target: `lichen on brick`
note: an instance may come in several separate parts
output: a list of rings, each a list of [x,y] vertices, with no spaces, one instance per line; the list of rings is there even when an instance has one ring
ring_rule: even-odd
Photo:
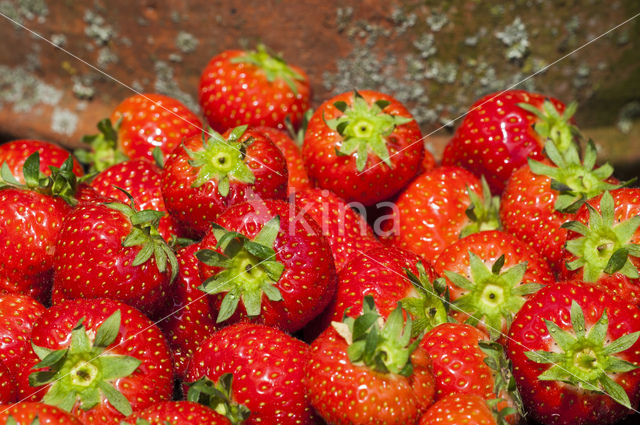
[[[5,104],[11,104],[13,112],[29,112],[36,106],[40,104],[54,105],[59,103],[62,96],[62,91],[55,88],[39,79],[32,73],[23,67],[16,67],[12,68],[4,65],[0,65],[0,107],[4,107]]]
[[[23,23],[26,21],[24,20],[30,21],[37,20],[37,22],[42,23],[48,14],[49,10],[44,0],[4,0],[0,2],[0,12],[16,22]]]
[[[193,35],[189,33],[184,31],[180,31],[176,37],[176,45],[179,50],[184,53],[190,53],[196,50],[199,42],[197,38]]]
[[[190,94],[182,90],[174,78],[174,70],[166,61],[156,61],[154,67],[156,78],[154,85],[154,90],[159,93],[173,97],[179,100],[194,112],[198,113],[200,109],[199,105]]]
[[[426,22],[430,29],[435,32],[439,32],[443,27],[449,23],[449,20],[446,14],[442,13],[437,13],[437,12],[430,15],[426,18]]]
[[[528,35],[525,24],[524,24],[518,15],[511,24],[507,25],[502,31],[497,31],[495,35],[507,48],[505,53],[505,57],[510,60],[519,60],[524,58],[527,54],[529,50],[529,44]]]
[[[99,45],[106,46],[115,34],[115,32],[111,26],[107,24],[103,17],[90,10],[87,10],[84,15],[84,20],[87,25],[85,28],[85,34],[92,39]]]
[[[78,115],[74,113],[68,109],[64,108],[55,108],[52,114],[51,119],[52,120],[51,127],[52,130],[60,134],[68,136],[72,135],[76,130],[79,119]]]
[[[63,47],[66,43],[67,39],[65,34],[53,34],[51,37],[51,42],[55,45],[59,47]]]
[[[413,42],[414,47],[419,51],[420,55],[424,60],[436,54],[437,50],[435,45],[434,38],[433,34],[427,33],[423,33],[418,39]]]

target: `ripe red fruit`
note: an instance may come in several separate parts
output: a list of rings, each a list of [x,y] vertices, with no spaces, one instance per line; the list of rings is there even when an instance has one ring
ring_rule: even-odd
[[[372,296],[364,300],[363,314],[356,319],[346,318],[344,322],[327,329],[312,343],[310,360],[306,369],[306,388],[309,401],[326,422],[337,425],[366,424],[414,424],[433,401],[434,391],[434,379],[430,370],[429,356],[417,345],[417,341],[410,345],[411,325],[410,319],[405,326],[402,309],[398,308],[390,314],[384,325],[380,325]]]
[[[575,110],[573,106],[566,111],[563,103],[553,98],[520,90],[509,90],[499,93],[489,94],[474,103],[443,152],[442,165],[454,165],[466,168],[479,177],[484,176],[494,194],[500,194],[511,173],[526,163],[529,156],[540,161],[543,157],[542,149],[548,137],[561,133],[563,145],[570,143],[573,137],[569,120]],[[561,151],[567,146],[558,146]]]
[[[348,202],[355,201],[368,205],[387,199],[403,188],[418,172],[425,154],[420,128],[408,110],[398,101],[389,95],[368,90],[357,92],[347,92],[327,100],[314,113],[309,121],[302,149],[303,158],[311,180],[317,186],[330,190]]]
[[[326,307],[334,293],[337,279],[329,244],[314,221],[308,215],[300,213],[293,205],[277,200],[266,200],[239,204],[229,208],[216,221],[216,225],[201,241],[201,250],[197,255],[201,262],[200,275],[204,282],[199,289],[209,294],[210,303],[217,316],[217,322],[233,323],[246,317],[252,320],[293,332],[302,328]]]
[[[15,383],[15,378],[11,372],[7,369],[3,362],[0,362],[0,405],[13,403],[17,401],[17,389]],[[0,406],[0,413],[2,408]]]
[[[73,161],[71,171],[78,177],[83,176],[84,172],[82,167],[78,161],[72,156],[70,152],[58,145],[49,142],[27,139],[15,140],[0,145],[0,165],[6,163],[11,174],[15,176],[20,183],[25,183],[23,173],[23,169],[26,159],[34,153],[38,151],[40,160],[39,167],[39,171],[46,175],[51,175],[51,166],[58,168],[62,167],[63,164],[70,155]]]
[[[286,162],[281,152],[266,135],[241,126],[229,131],[222,136],[214,132],[185,140],[166,161],[162,177],[162,191],[166,207],[170,213],[185,229],[196,235],[201,236],[209,230],[211,221],[215,221],[219,214],[232,205],[257,198],[268,199],[285,199],[287,195],[287,184],[288,176]]]
[[[431,425],[435,424],[442,425],[504,425],[508,422],[500,421],[489,406],[486,400],[474,394],[457,394],[453,393],[441,399],[431,406],[424,415],[420,419],[419,425]]]
[[[186,376],[186,381],[190,386],[187,397],[191,400],[206,399],[211,383],[220,381],[232,404],[228,409],[251,414],[243,423],[247,425],[266,424],[292,425],[297,424],[309,425],[319,423],[316,415],[306,399],[303,381],[305,365],[309,358],[309,346],[277,329],[258,324],[240,323],[219,330],[202,343],[194,355]],[[230,389],[224,387],[230,385]]]
[[[53,263],[55,268],[52,300],[54,304],[71,299],[108,297],[122,301],[139,309],[152,317],[162,305],[177,271],[176,256],[157,230],[157,224],[162,213],[150,210],[138,211],[128,205],[113,202],[104,204],[85,203],[78,206],[64,218],[55,251]]]
[[[294,127],[298,127],[306,110],[310,108],[311,88],[309,79],[303,70],[296,66],[290,65],[280,58],[267,52],[264,46],[258,46],[256,51],[230,50],[224,51],[211,59],[202,72],[199,89],[199,100],[209,125],[216,131],[221,132],[240,125],[263,126],[285,129],[285,119],[289,119]]]
[[[120,423],[120,425],[231,425],[231,422],[225,417],[212,409],[195,402],[187,401],[165,401],[153,405],[139,412],[135,412],[131,417]]]
[[[4,424],[25,425],[83,425],[83,422],[74,416],[57,407],[38,402],[21,402],[7,406],[0,406],[0,423]],[[9,421],[11,417],[14,422]]]
[[[479,231],[495,229],[499,227],[497,198],[492,198],[487,187],[469,171],[458,167],[438,167],[419,176],[405,188],[398,198],[390,222],[396,227],[389,237],[389,242],[401,248],[411,250],[428,261],[434,261],[443,249],[460,238]]]
[[[513,364],[513,372],[527,412],[535,420],[545,425],[568,424],[612,424],[631,413],[630,408],[637,409],[640,402],[640,345],[637,341],[640,331],[640,314],[636,306],[594,285],[575,281],[558,283],[546,286],[526,302],[513,321],[507,342],[507,352]]]
[[[33,350],[25,359],[17,379],[20,390],[20,397],[55,405],[76,415],[85,424],[116,424],[135,410],[143,409],[157,402],[171,399],[173,388],[171,358],[167,343],[159,329],[150,320],[137,310],[122,303],[106,299],[92,300],[75,300],[52,307],[44,313],[33,329],[31,339]]]
[[[348,204],[336,195],[327,190],[319,189],[310,189],[302,191],[297,191],[293,200],[296,206],[311,216],[321,228],[323,234],[329,241],[337,271],[340,271],[352,256],[358,253],[381,246],[380,242],[376,239],[373,232],[365,219]]]

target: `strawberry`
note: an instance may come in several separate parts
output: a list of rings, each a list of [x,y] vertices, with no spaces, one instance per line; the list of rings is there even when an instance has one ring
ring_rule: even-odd
[[[390,243],[401,248],[411,250],[428,261],[434,261],[444,248],[460,238],[479,231],[499,228],[498,211],[498,199],[492,197],[486,184],[466,170],[458,167],[438,167],[421,175],[408,185],[399,196],[391,216],[391,222],[395,229],[388,229],[389,234],[387,238]]]
[[[497,415],[494,413],[493,409],[485,399],[474,394],[457,394],[453,393],[441,399],[431,406],[424,415],[420,419],[419,425],[431,425],[435,424],[444,425],[506,425],[509,423],[505,418],[507,411]]]
[[[170,353],[167,343],[159,329],[139,311],[120,302],[106,299],[92,300],[75,300],[51,307],[41,317],[34,327],[32,333],[32,351],[22,364],[22,369],[17,376],[20,393],[20,397],[55,405],[78,416],[84,424],[116,424],[135,410],[141,410],[157,402],[170,399],[173,388]]]
[[[640,305],[640,277],[638,270],[640,263],[640,188],[620,188],[604,194],[587,202],[576,215],[574,220],[563,225],[568,231],[564,261],[566,267],[563,277],[597,283],[605,286],[636,305]]]
[[[210,383],[221,381],[232,388],[227,394],[231,402],[238,407],[230,407],[240,411],[235,414],[250,414],[243,424],[250,425],[263,423],[285,425],[318,423],[317,417],[306,399],[303,381],[305,364],[309,358],[309,346],[281,331],[264,325],[245,323],[239,323],[217,331],[202,343],[194,355],[187,372],[186,381],[191,382],[188,394],[189,400],[201,400],[210,394]]]
[[[76,177],[72,172],[72,159],[70,155],[60,168],[52,168],[53,175],[46,176],[40,172],[39,152],[37,151],[25,159],[22,174],[25,182],[21,183],[10,171],[6,161],[2,166],[2,172],[0,178],[0,236],[0,292],[25,293],[44,303],[48,303],[53,269],[53,252],[63,219],[70,211],[77,201],[73,198],[76,187]]]
[[[492,339],[496,339],[508,330],[513,316],[530,296],[543,286],[556,281],[547,263],[521,241],[506,233],[499,231],[483,231],[463,238],[444,249],[434,264],[435,273],[446,278],[454,316],[459,320],[487,330]]]
[[[311,216],[320,226],[323,234],[328,240],[330,244],[334,261],[338,272],[348,262],[350,257],[357,253],[381,246],[364,217],[359,214],[348,204],[336,195],[327,190],[315,189],[308,189],[303,191],[296,191],[294,199],[296,206]],[[360,212],[366,214],[366,210]]]
[[[549,157],[539,162],[529,158],[528,163],[518,169],[511,175],[501,196],[500,209],[500,216],[505,231],[514,235],[528,244],[545,258],[557,275],[562,271],[562,259],[568,230],[561,226],[566,222],[574,219],[577,211],[584,202],[604,192],[619,187],[617,180],[611,176],[613,169],[608,163],[596,168],[596,148],[590,140],[588,144],[581,162],[575,144],[561,154],[554,143],[550,141],[545,145],[545,154]]]
[[[195,402],[185,401],[167,401],[157,403],[139,412],[136,412],[119,425],[224,425],[231,425],[230,421],[222,415],[211,409]]]
[[[0,405],[13,403],[17,401],[17,390],[15,384],[15,378],[11,372],[6,367],[3,362],[0,362]]]
[[[34,153],[38,151],[40,160],[39,167],[39,171],[45,175],[51,175],[51,166],[58,168],[62,167],[65,161],[71,156],[73,161],[71,170],[78,178],[84,175],[83,169],[79,162],[64,148],[56,144],[37,140],[25,139],[23,140],[14,140],[0,145],[0,164],[6,163],[9,171],[20,183],[24,184],[25,180],[23,174],[23,169],[26,159]]]
[[[203,282],[199,288],[208,295],[212,308],[217,314],[217,322],[233,323],[244,317],[291,332],[299,330],[318,315],[328,304],[335,291],[337,279],[329,245],[315,222],[308,215],[298,212],[293,205],[277,200],[265,200],[238,204],[231,207],[218,217],[214,226],[201,242],[201,251],[196,254],[201,263],[199,272]]]
[[[7,407],[0,407],[0,423],[8,425],[81,425],[84,423],[74,416],[57,407],[38,402],[20,402]]]
[[[284,199],[287,194],[287,184],[288,174],[285,160],[281,152],[268,137],[261,133],[250,130],[244,125],[229,131],[223,135],[214,132],[185,140],[166,161],[162,176],[162,192],[168,212],[186,228],[199,237],[205,234],[217,216],[231,205],[256,198],[271,199]]]
[[[281,130],[269,127],[261,126],[253,129],[267,135],[271,140],[281,151],[286,161],[288,172],[288,190],[290,194],[299,191],[311,188],[311,184],[307,173],[299,146],[296,143],[287,133]]]
[[[311,89],[309,79],[303,70],[287,63],[279,57],[268,53],[263,45],[259,45],[256,51],[232,50],[224,51],[211,59],[202,72],[199,89],[199,100],[209,125],[216,131],[221,132],[240,125],[263,126],[285,129],[285,120],[288,118],[296,129],[300,124],[304,113],[310,107]]]
[[[153,152],[157,147],[165,157],[185,139],[202,134],[202,124],[198,117],[179,101],[163,94],[146,94],[137,94],[126,99],[114,110],[110,118],[106,118],[98,123],[99,134],[84,137],[83,141],[91,146],[91,152],[80,150],[76,151],[76,155],[85,163],[91,165],[92,171],[101,171],[117,163],[130,159],[145,158],[153,162]]]
[[[526,409],[533,419],[546,425],[567,424],[612,424],[631,413],[630,408],[637,409],[640,402],[640,345],[637,341],[640,334],[640,315],[636,306],[596,286],[578,281],[558,283],[546,286],[525,303],[514,319],[507,342],[507,352],[513,364],[513,372]]]
[[[163,318],[158,324],[169,341],[173,356],[175,373],[178,378],[183,379],[191,357],[201,342],[214,332],[216,328],[213,312],[205,294],[197,288],[202,284],[199,273],[199,262],[195,256],[201,245],[193,244],[179,250],[176,255],[178,266],[178,272],[175,283],[167,299],[167,305],[162,314]]]
[[[123,202],[128,204],[129,198],[122,190],[126,191],[132,198],[138,208],[142,210],[153,210],[166,213],[158,222],[158,230],[165,240],[169,240],[171,236],[177,234],[177,223],[167,212],[161,190],[161,180],[162,170],[152,162],[143,158],[128,160],[111,166],[96,175],[91,181],[91,185],[99,195]]]
[[[558,149],[562,151],[573,141],[572,127],[569,121],[575,110],[575,103],[565,110],[564,104],[556,99],[520,90],[508,90],[503,92],[490,94],[475,102],[445,148],[442,159],[442,165],[454,165],[466,168],[479,177],[484,175],[491,189],[493,194],[500,194],[511,173],[527,162],[527,156],[539,160],[543,158],[542,149],[548,137],[554,137],[559,143]]]
[[[330,190],[349,202],[356,201],[369,206],[388,198],[398,192],[417,174],[425,154],[420,128],[410,113],[399,101],[388,95],[374,91],[364,90],[344,93],[325,101],[314,113],[309,121],[302,149],[303,158],[311,180],[317,186]]]
[[[418,345],[419,340],[411,343],[411,318],[404,323],[403,312],[400,307],[393,311],[382,325],[372,297],[368,295],[363,302],[363,314],[357,318],[346,317],[343,323],[337,322],[326,330],[311,344],[311,356],[306,369],[306,389],[310,403],[327,423],[338,425],[365,424],[415,424],[433,401],[434,391],[434,379],[430,370],[429,356]]]
[[[56,304],[69,299],[110,297],[124,302],[141,310],[152,317],[162,304],[177,272],[176,256],[156,229],[162,213],[151,210],[139,211],[130,206],[116,202],[101,204],[84,203],[77,207],[65,217],[55,249],[53,264],[55,269],[54,273],[52,302]]]

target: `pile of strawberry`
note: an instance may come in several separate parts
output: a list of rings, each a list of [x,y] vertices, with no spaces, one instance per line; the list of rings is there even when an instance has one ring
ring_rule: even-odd
[[[16,140],[0,146],[0,424],[30,424],[282,424],[613,424],[633,413],[640,406],[640,190],[615,178],[610,164],[597,165],[595,144],[584,140],[572,119],[575,107],[541,95],[513,90],[484,97],[472,106],[438,161],[424,148],[422,132],[406,107],[387,94],[364,90],[345,93],[328,100],[311,113],[311,87],[304,71],[259,48],[255,51],[226,51],[213,58],[202,73],[199,94],[207,125],[177,100],[157,94],[138,94],[123,101],[99,126],[100,134],[86,137],[89,149],[72,153],[44,141]]]

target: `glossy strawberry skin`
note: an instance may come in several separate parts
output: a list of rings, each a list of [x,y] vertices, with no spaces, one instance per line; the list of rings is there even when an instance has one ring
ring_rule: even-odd
[[[132,228],[131,221],[123,214],[103,204],[84,203],[80,205],[65,217],[55,249],[54,262],[55,267],[52,300],[54,305],[66,300],[82,298],[95,298],[108,297],[122,301],[139,309],[151,316],[156,313],[171,286],[170,271],[160,272],[153,256],[141,265],[134,266],[133,262],[136,256],[141,250],[140,246],[125,247],[121,245]]]
[[[428,355],[419,347],[412,355],[413,373],[410,377],[374,372],[367,367],[352,364],[348,357],[346,341],[331,327],[321,334],[311,345],[311,358],[306,367],[306,387],[309,401],[326,422],[337,425],[374,424],[386,425],[415,423],[433,401],[435,386]]]
[[[321,189],[309,189],[296,192],[293,201],[297,207],[307,212],[320,226],[323,233],[327,238],[330,244],[336,268],[339,271],[344,267],[352,256],[358,253],[381,246],[380,242],[376,239],[372,230],[363,216],[359,215],[350,205],[336,195],[327,190]]]
[[[354,92],[347,92],[334,97],[324,102],[314,113],[309,122],[305,136],[302,153],[311,182],[316,186],[330,190],[348,202],[355,201],[368,205],[387,199],[403,188],[419,171],[424,154],[421,131],[415,120],[395,127],[391,135],[386,137],[391,168],[370,152],[363,172],[357,170],[354,155],[337,155],[336,150],[343,144],[343,137],[327,125],[326,121],[341,116],[342,112],[333,105],[337,102],[344,102],[350,106],[354,101]],[[374,91],[362,90],[359,94],[370,104],[382,99],[391,103],[383,109],[383,113],[412,119],[411,114],[400,102],[388,95]]]
[[[394,209],[392,220],[398,231],[392,232],[388,240],[392,244],[401,248],[411,250],[428,261],[434,261],[444,248],[459,239],[460,233],[470,220],[465,213],[471,202],[467,191],[467,187],[481,195],[481,185],[480,180],[467,170],[457,167],[438,167],[419,176],[407,186],[399,196]]]
[[[44,303],[48,303],[50,294],[54,257],[54,249],[64,218],[71,210],[71,206],[62,199],[33,191],[14,188],[0,189],[0,244],[3,248],[0,252],[0,291],[27,294]]]
[[[178,235],[177,224],[167,212],[161,190],[161,180],[162,170],[152,162],[143,158],[129,160],[109,167],[95,176],[91,182],[91,186],[96,189],[99,195],[114,199],[126,204],[130,203],[129,197],[118,188],[123,189],[131,195],[138,209],[151,209],[157,211],[164,212],[165,216],[160,219],[158,229],[165,239],[169,240],[172,235]]]
[[[135,425],[137,419],[147,420],[150,425],[166,425],[167,423],[178,425],[231,425],[231,422],[225,417],[211,409],[195,402],[185,401],[167,401],[157,403],[139,412],[135,412],[132,416],[128,417],[123,425]]]
[[[166,300],[167,306],[161,315],[163,318],[158,324],[167,338],[172,351],[176,377],[183,379],[189,362],[200,343],[216,330],[215,319],[205,293],[196,288],[202,283],[199,273],[199,262],[194,254],[200,249],[200,244],[193,244],[179,250],[176,255],[179,266],[178,274],[175,283]]]
[[[0,406],[4,404],[9,404],[17,402],[17,389],[15,383],[15,378],[11,372],[6,367],[3,362],[0,362]]]
[[[292,65],[288,65],[293,71],[302,76],[302,80],[293,79],[295,91],[280,77],[270,83],[264,70],[253,64],[245,62],[233,63],[234,60],[246,55],[248,51],[238,50],[227,50],[213,57],[202,72],[199,89],[199,100],[209,125],[216,131],[221,132],[240,125],[263,126],[285,129],[285,118],[289,117],[294,127],[298,127],[306,110],[310,108],[311,88],[308,78],[302,69]]]
[[[420,419],[419,425],[431,425],[435,424],[444,425],[497,425],[496,420],[483,398],[473,394],[451,394],[441,399],[432,405]]]
[[[50,166],[56,167],[60,167],[71,154],[71,153],[59,145],[52,143],[43,141],[28,139],[20,139],[11,141],[0,145],[0,165],[7,162],[10,172],[22,183],[24,183],[23,166],[26,159],[32,154],[37,151],[40,158],[40,171],[46,175],[51,175]],[[79,177],[84,175],[83,169],[79,162],[74,158],[72,172]]]
[[[109,299],[84,300],[69,301],[52,307],[44,313],[34,327],[32,333],[32,341],[35,345],[55,350],[69,347],[71,332],[81,318],[89,334],[94,334],[99,326],[118,309],[121,314],[121,326],[114,342],[107,347],[109,354],[133,356],[142,362],[131,375],[113,381],[113,386],[128,399],[134,411],[143,409],[157,402],[171,399],[173,388],[171,357],[167,342],[158,327],[139,311],[123,303]],[[76,402],[71,412],[87,424],[117,424],[125,417],[105,400],[93,408],[86,411],[80,408],[80,403]],[[35,401],[41,400],[50,384],[43,387],[33,387],[29,385],[28,378],[29,374],[38,370],[31,368],[40,361],[32,350],[25,358],[17,378],[20,398]]]
[[[231,180],[228,196],[223,197],[219,193],[216,179],[212,179],[198,187],[192,187],[198,175],[198,169],[189,164],[190,157],[181,144],[166,161],[162,176],[162,192],[167,210],[182,225],[183,229],[199,236],[204,235],[214,220],[226,209],[232,205],[255,198],[268,199],[286,199],[288,175],[285,159],[280,150],[264,134],[248,130],[243,134],[242,141],[253,138],[253,142],[247,147],[245,161],[255,176],[255,182],[251,184]],[[183,146],[193,151],[202,150],[202,140],[199,136],[184,140]]]
[[[523,352],[535,350],[555,351],[558,347],[549,334],[545,320],[551,321],[566,330],[571,328],[570,310],[573,299],[583,308],[587,329],[591,328],[606,309],[609,324],[607,334],[607,341],[612,341],[626,334],[640,330],[640,314],[635,306],[595,285],[576,281],[555,283],[542,289],[527,301],[515,318],[510,330],[506,346],[507,353],[513,364],[513,373],[526,409],[531,418],[545,424],[613,424],[631,412],[606,395],[587,391],[556,381],[544,381],[537,378],[551,365],[532,362]],[[629,372],[617,374],[611,378],[622,386],[629,396],[632,406],[637,407],[640,400],[640,372],[636,369]],[[636,342],[631,348],[615,355],[634,364],[640,364],[640,343]]]
[[[279,301],[270,301],[266,296],[262,296],[262,307],[261,314],[253,320],[291,332],[298,331],[317,316],[328,304],[335,293],[337,278],[329,244],[312,218],[297,211],[293,205],[279,200],[265,200],[242,203],[229,208],[216,220],[217,224],[228,230],[238,232],[250,238],[255,237],[264,225],[276,215],[280,217],[281,227],[273,248],[276,252],[275,259],[285,265],[283,274],[275,285],[280,291],[283,299]],[[217,241],[213,232],[209,232],[201,241],[201,248],[216,250]],[[200,263],[200,276],[203,280],[218,273],[219,269]],[[225,294],[209,295],[209,300],[213,311],[218,312]],[[247,315],[241,302],[235,313],[226,323],[231,323],[244,319]]]
[[[253,130],[266,134],[271,140],[281,151],[287,163],[288,175],[288,188],[289,194],[311,188],[311,184],[305,167],[300,148],[288,134],[282,130],[269,127],[259,126]]]
[[[57,407],[38,402],[20,402],[7,407],[0,407],[0,423],[6,424],[9,416],[15,420],[17,425],[32,425],[35,418],[39,419],[39,425],[83,425],[82,421],[74,416]]]
[[[165,156],[170,154],[184,139],[202,134],[202,124],[198,117],[179,101],[168,96],[158,94],[149,93],[135,95],[126,99],[116,107],[110,118],[114,127],[119,121],[118,134],[118,147],[129,159],[145,158],[153,162],[153,151],[157,146]]]
[[[303,381],[305,365],[309,358],[309,346],[281,331],[264,325],[244,323],[239,323],[219,330],[202,343],[194,355],[186,376],[186,382],[192,382],[205,375],[215,383],[225,373],[233,373],[233,381],[231,387],[232,401],[245,405],[251,412],[246,425],[265,423],[286,425],[303,424],[318,424],[318,419],[306,399]]]
[[[509,90],[501,93],[490,94],[475,102],[450,141],[445,148],[441,165],[455,165],[466,168],[479,177],[484,175],[494,194],[501,193],[507,180],[513,171],[526,164],[528,156],[538,160],[543,158],[542,151],[545,141],[533,130],[533,125],[538,119],[534,114],[519,107],[517,103],[527,103],[540,109],[546,99],[551,101],[560,114],[565,110],[564,104],[556,99],[520,90]]]

